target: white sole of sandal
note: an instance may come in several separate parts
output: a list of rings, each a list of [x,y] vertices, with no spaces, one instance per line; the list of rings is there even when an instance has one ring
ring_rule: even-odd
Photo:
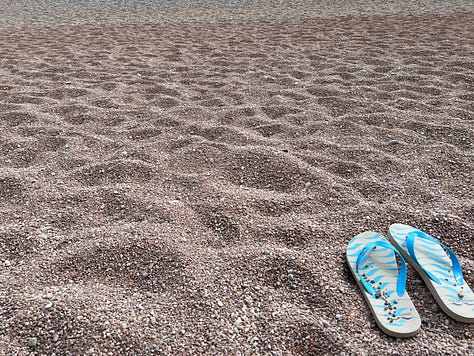
[[[447,315],[456,320],[467,323],[474,323],[474,293],[462,276],[456,278],[453,266],[453,262],[443,246],[425,238],[417,238],[416,244],[412,244],[417,261],[412,258],[408,249],[407,237],[409,233],[420,234],[420,236],[426,235],[434,239],[434,238],[411,226],[402,224],[392,224],[389,229],[389,240],[400,252],[404,257],[408,263],[412,265],[424,281],[440,307]],[[438,281],[436,282],[428,274],[429,273]]]
[[[374,232],[367,231],[356,236],[349,242],[346,252],[348,265],[380,329],[388,335],[401,338],[411,337],[416,335],[421,325],[420,317],[403,285],[402,291],[399,287],[399,270],[394,249],[382,235]],[[376,244],[382,245],[372,248]],[[367,251],[368,245],[371,251]],[[362,258],[358,257],[363,253]]]

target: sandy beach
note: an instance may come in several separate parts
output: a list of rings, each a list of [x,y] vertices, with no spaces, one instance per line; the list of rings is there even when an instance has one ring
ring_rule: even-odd
[[[29,25],[13,26],[12,17],[0,16],[0,354],[123,355],[180,354],[474,354],[474,325],[456,322],[445,315],[413,269],[409,267],[407,288],[423,320],[418,336],[402,341],[384,335],[377,326],[346,264],[345,249],[350,238],[366,229],[386,233],[389,225],[396,222],[411,224],[440,238],[459,255],[467,282],[474,287],[474,63],[474,15],[459,0],[456,8],[443,12],[436,8],[400,13],[346,11],[319,18],[296,10],[289,18],[245,18],[245,8],[230,21],[217,16],[189,21],[154,22],[131,17],[94,23],[87,16],[64,24],[46,11]],[[23,11],[6,2],[4,14],[21,15]]]

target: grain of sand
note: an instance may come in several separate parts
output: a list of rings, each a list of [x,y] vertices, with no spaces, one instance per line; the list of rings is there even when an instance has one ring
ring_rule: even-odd
[[[474,286],[473,118],[474,14],[467,12],[446,14],[400,14],[261,21],[148,24],[104,24],[54,27],[48,24],[19,28],[5,26],[0,32],[0,344],[1,354],[138,354],[267,353],[284,354],[331,353],[349,354],[474,353],[474,326],[455,322],[439,311],[431,294],[410,268],[408,289],[423,319],[419,336],[403,341],[385,336],[377,327],[345,263],[345,246],[352,236],[367,229],[385,232],[392,222],[409,223],[440,237],[458,253],[468,282]]]

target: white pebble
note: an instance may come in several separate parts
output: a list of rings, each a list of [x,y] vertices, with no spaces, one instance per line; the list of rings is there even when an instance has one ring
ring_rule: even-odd
[[[32,337],[28,339],[28,346],[32,347],[36,347],[38,343],[38,339],[36,337]]]
[[[329,321],[326,320],[322,318],[320,318],[319,322],[321,326],[325,327],[329,327],[330,325]]]

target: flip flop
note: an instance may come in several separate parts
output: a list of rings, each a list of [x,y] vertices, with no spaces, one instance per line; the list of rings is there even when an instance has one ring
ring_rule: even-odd
[[[435,238],[416,228],[402,224],[392,224],[389,229],[389,240],[402,254],[405,258],[417,271],[423,279],[439,305],[444,312],[452,318],[462,322],[470,323],[474,323],[474,293],[464,279],[460,263],[454,252],[448,247]]]
[[[379,233],[367,231],[356,236],[350,241],[346,250],[348,265],[370,308],[380,329],[388,335],[396,337],[410,337],[415,335],[420,327],[421,321],[418,313],[405,289],[406,281],[406,264],[399,252]],[[399,271],[396,255],[398,254],[401,266]]]

